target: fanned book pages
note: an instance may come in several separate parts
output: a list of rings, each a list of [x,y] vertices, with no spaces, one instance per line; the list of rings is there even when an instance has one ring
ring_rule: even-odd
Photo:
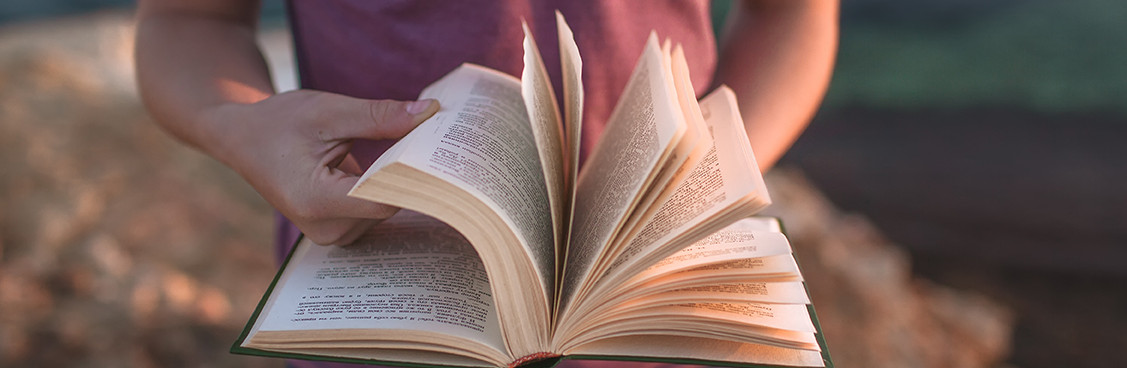
[[[520,79],[478,65],[464,64],[425,89],[419,98],[436,98],[443,108],[401,140],[371,166],[349,195],[405,209],[372,229],[350,247],[325,247],[300,239],[233,348],[236,353],[387,365],[488,367],[551,366],[564,359],[663,361],[730,366],[832,367],[800,270],[777,220],[750,216],[771,203],[731,90],[723,86],[697,101],[682,49],[651,34],[601,138],[581,171],[577,165],[582,105],[581,64],[571,30],[557,12],[565,107],[561,111],[535,42],[525,26],[525,67]]]

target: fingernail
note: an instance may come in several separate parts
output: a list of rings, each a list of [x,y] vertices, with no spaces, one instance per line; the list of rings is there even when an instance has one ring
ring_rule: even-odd
[[[430,99],[426,99],[412,102],[407,105],[406,109],[408,113],[413,115],[421,113],[427,110],[434,101]]]

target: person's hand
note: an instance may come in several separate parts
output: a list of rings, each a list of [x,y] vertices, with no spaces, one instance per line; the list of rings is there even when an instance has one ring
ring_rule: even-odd
[[[254,104],[226,104],[211,109],[204,114],[205,123],[224,127],[225,136],[216,138],[222,151],[218,157],[245,178],[265,199],[290,220],[313,242],[324,245],[346,245],[352,243],[367,229],[394,214],[398,208],[349,197],[348,193],[364,171],[349,154],[353,139],[399,139],[439,109],[435,100],[405,101],[359,99],[325,92],[299,90],[272,96]]]

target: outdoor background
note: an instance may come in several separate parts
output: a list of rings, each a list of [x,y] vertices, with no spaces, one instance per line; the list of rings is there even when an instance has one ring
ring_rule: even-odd
[[[776,204],[769,213],[783,217],[799,256],[834,359],[841,367],[1127,367],[1127,316],[1127,152],[1127,78],[1127,3],[1119,0],[845,0],[838,63],[826,102],[807,132],[768,179]],[[270,258],[271,208],[233,172],[170,138],[151,121],[138,101],[132,73],[132,2],[100,0],[20,0],[0,2],[0,366],[163,367],[281,367],[281,361],[226,353],[276,270]],[[263,12],[262,44],[282,86],[294,84],[282,5],[268,1]],[[716,17],[721,20],[727,3],[718,3]]]

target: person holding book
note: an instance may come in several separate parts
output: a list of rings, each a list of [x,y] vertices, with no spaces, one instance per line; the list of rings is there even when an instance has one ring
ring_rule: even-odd
[[[707,2],[646,2],[644,6],[628,2],[544,1],[464,1],[445,3],[290,2],[290,11],[303,90],[275,94],[254,38],[257,4],[252,1],[151,1],[140,3],[137,43],[137,68],[142,97],[155,118],[171,133],[233,168],[280,212],[278,254],[283,255],[299,230],[318,244],[350,244],[366,229],[395,213],[394,208],[344,196],[362,173],[389,145],[439,109],[434,100],[413,101],[421,89],[463,62],[475,62],[516,76],[522,72],[521,17],[541,40],[554,40],[553,12],[558,9],[570,20],[587,66],[583,74],[586,98],[581,145],[584,157],[594,143],[631,72],[632,62],[651,29],[685,46],[693,85],[701,87],[724,83],[735,88],[760,167],[767,169],[781,156],[809,121],[827,86],[836,45],[836,0],[766,0],[737,4],[725,41],[716,48]]]

